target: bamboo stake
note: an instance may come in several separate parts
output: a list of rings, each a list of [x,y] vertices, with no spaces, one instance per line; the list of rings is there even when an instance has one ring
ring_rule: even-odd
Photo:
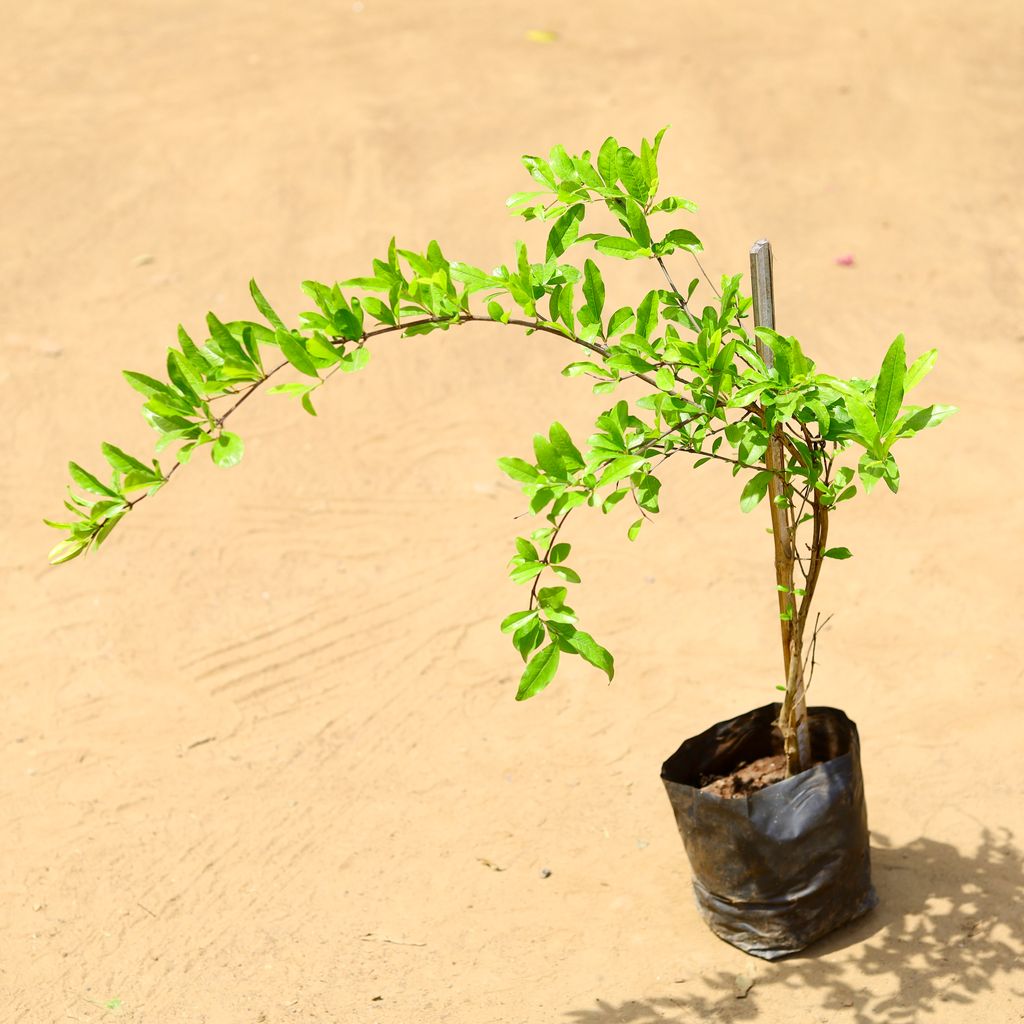
[[[782,426],[776,425],[765,455],[766,468],[774,472],[767,486],[774,544],[781,636],[786,683],[786,697],[779,723],[785,742],[790,774],[810,767],[810,750],[802,674],[801,637],[797,622],[796,596],[794,592],[794,543],[786,504],[784,475],[785,461]],[[752,246],[750,254],[753,306],[755,327],[775,328],[772,252],[769,240],[761,239]],[[774,365],[774,353],[767,343],[758,336],[755,341],[757,352],[769,369]]]

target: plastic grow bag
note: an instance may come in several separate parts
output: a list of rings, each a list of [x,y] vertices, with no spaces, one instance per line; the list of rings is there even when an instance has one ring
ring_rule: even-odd
[[[700,791],[700,786],[747,763],[782,751],[782,738],[775,724],[781,705],[771,704],[718,724],[685,742],[662,766],[663,779],[691,865],[697,906],[714,934],[749,954],[771,960],[796,952],[877,905],[877,897],[870,879],[869,841],[856,725],[841,711],[826,707],[809,708],[812,754],[819,763],[806,771],[747,796],[727,798]]]

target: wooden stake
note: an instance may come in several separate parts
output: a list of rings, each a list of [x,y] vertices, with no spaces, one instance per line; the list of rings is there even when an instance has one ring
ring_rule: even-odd
[[[768,490],[773,536],[775,544],[775,560],[777,584],[787,590],[778,592],[780,615],[787,617],[780,621],[785,675],[788,680],[790,663],[792,631],[795,625],[795,599],[793,592],[794,557],[786,509],[777,500],[783,495],[784,487],[781,472],[785,466],[781,425],[774,432],[765,456],[766,468],[773,471]],[[751,247],[750,256],[754,321],[756,327],[775,328],[772,253],[769,241],[762,238]],[[757,352],[769,369],[774,365],[774,353],[768,344],[759,337],[755,340]]]
[[[765,457],[765,467],[773,472],[768,488],[774,546],[781,635],[786,682],[786,692],[779,724],[784,739],[789,775],[811,767],[811,756],[802,666],[802,638],[797,619],[797,604],[794,589],[794,540],[789,517],[788,499],[784,501],[785,489],[785,451],[781,424],[774,428]],[[772,253],[770,243],[762,238],[751,247],[750,257],[755,327],[775,328]],[[774,352],[759,336],[755,341],[757,352],[769,369],[774,365]]]

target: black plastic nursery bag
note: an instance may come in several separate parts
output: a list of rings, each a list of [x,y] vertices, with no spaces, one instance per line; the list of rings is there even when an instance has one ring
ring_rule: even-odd
[[[870,878],[869,841],[856,725],[841,711],[826,707],[809,708],[812,752],[819,765],[745,797],[727,798],[701,791],[701,785],[756,759],[782,752],[782,738],[775,724],[781,707],[774,703],[716,725],[685,742],[663,765],[662,776],[691,865],[698,908],[715,935],[749,954],[771,960],[796,952],[878,904]]]

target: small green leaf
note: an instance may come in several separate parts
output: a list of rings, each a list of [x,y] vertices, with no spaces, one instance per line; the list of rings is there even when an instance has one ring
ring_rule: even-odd
[[[228,468],[237,464],[241,461],[244,451],[244,442],[238,435],[228,431],[224,431],[217,437],[211,448],[211,456],[214,463],[221,467]]]
[[[871,454],[866,452],[860,459],[858,465],[858,473],[866,493],[870,493],[878,482],[882,479],[884,469],[882,462],[875,458]]]
[[[554,223],[548,235],[546,253],[546,259],[550,261],[560,256],[576,241],[585,210],[583,203],[578,203],[569,207]]]
[[[945,405],[932,405],[922,408],[909,411],[895,423],[892,433],[899,437],[909,437],[921,430],[936,426],[942,422],[951,415],[958,411],[956,407]]]
[[[588,662],[606,673],[610,682],[614,677],[614,659],[610,652],[601,646],[588,633],[577,631],[567,638],[568,643]]]
[[[571,544],[563,542],[553,546],[548,559],[552,565],[564,562],[568,558],[571,551]]]
[[[668,232],[663,239],[661,245],[667,243],[674,248],[683,248],[689,251],[701,251],[703,248],[701,241],[693,232],[685,229],[673,229]]]
[[[55,565],[65,563],[81,555],[86,549],[88,545],[88,541],[65,540],[60,542],[51,549],[48,556],[49,563]]]
[[[577,584],[581,582],[581,577],[572,569],[563,565],[555,565],[551,567],[554,574],[568,582]]]
[[[370,359],[370,350],[364,347],[360,347],[343,355],[339,361],[340,370],[344,373],[351,373],[356,372],[366,367]]]
[[[501,632],[506,633],[512,632],[517,630],[524,625],[538,617],[538,610],[532,609],[513,613],[505,617],[502,621],[500,625]]]
[[[151,474],[153,469],[110,443],[104,442],[100,447],[108,462],[113,468],[123,473],[138,471]]]
[[[536,434],[533,441],[537,465],[549,476],[559,479],[565,479],[567,475],[566,466],[554,447],[543,435]]]
[[[917,358],[907,371],[904,380],[904,393],[908,392],[925,378],[934,366],[937,358],[937,349],[931,349]]]
[[[573,442],[567,430],[562,424],[555,422],[549,430],[549,436],[552,447],[565,464],[574,469],[582,468],[584,464],[584,458]]]
[[[525,538],[517,537],[515,540],[515,546],[518,554],[528,561],[539,562],[540,556],[534,544]]]
[[[627,534],[629,540],[634,541],[637,539],[644,521],[642,517],[632,523],[628,529]]]
[[[605,300],[605,287],[601,273],[596,264],[588,258],[584,264],[584,281],[582,290],[587,303],[587,307],[592,314],[594,322],[600,322]]]
[[[880,437],[877,423],[869,407],[860,394],[851,389],[846,389],[842,393],[845,404],[860,440],[871,454],[877,457],[879,453]]]
[[[532,651],[543,643],[546,635],[544,625],[537,619],[532,620],[525,620],[514,632],[512,641],[515,648],[525,662]]]
[[[741,493],[740,502],[741,512],[748,513],[753,510],[763,499],[767,491],[769,483],[773,474],[767,470],[763,470],[756,473],[748,480]]]
[[[549,644],[534,655],[529,662],[522,676],[516,697],[517,701],[525,700],[537,694],[547,687],[556,674],[559,662],[559,648],[554,644]]]
[[[834,547],[823,552],[823,556],[840,560],[844,560],[852,557],[852,553],[847,547]]]
[[[595,241],[595,249],[602,254],[624,259],[633,259],[647,254],[647,250],[631,238],[607,235]]]
[[[600,148],[597,160],[597,168],[605,182],[610,188],[614,188],[618,179],[617,159],[619,148],[617,141],[614,137],[608,137]]]
[[[642,204],[646,204],[649,197],[650,181],[645,173],[641,160],[629,148],[622,147],[618,149],[617,160],[617,172],[629,195]]]
[[[70,474],[75,483],[83,490],[113,498],[118,498],[119,494],[75,462],[69,462],[69,469]]]
[[[880,433],[884,434],[893,423],[901,408],[904,394],[904,383],[907,373],[904,338],[902,334],[893,341],[884,358],[875,389],[875,418]]]
[[[635,242],[642,248],[648,248],[651,244],[651,236],[647,221],[640,204],[631,198],[626,198],[623,203],[627,229]]]
[[[513,583],[520,584],[525,583],[533,579],[541,573],[545,567],[540,561],[530,561],[516,566],[510,571],[509,576]]]
[[[546,587],[539,590],[537,596],[538,603],[545,611],[558,610],[564,606],[567,595],[567,588],[563,587]]]
[[[268,302],[257,285],[254,279],[251,279],[249,283],[250,292],[255,303],[260,312],[276,330],[285,330],[285,325]]]
[[[302,343],[287,331],[279,329],[275,335],[275,339],[285,357],[289,363],[305,375],[319,379],[319,372]]]
[[[540,479],[540,475],[534,466],[519,458],[511,457],[497,459],[498,467],[512,479],[524,483],[537,483]]]

